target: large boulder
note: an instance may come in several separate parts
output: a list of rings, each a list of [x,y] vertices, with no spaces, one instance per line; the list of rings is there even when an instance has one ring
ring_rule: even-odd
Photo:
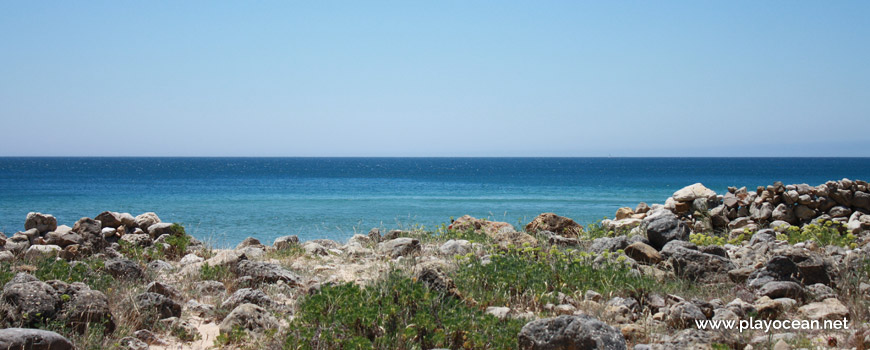
[[[180,304],[160,294],[149,292],[145,292],[134,297],[134,303],[142,319],[146,324],[161,319],[172,317],[180,317],[181,315],[182,308]]]
[[[109,227],[112,228],[117,228],[123,225],[122,218],[121,214],[116,212],[104,211],[95,217],[95,219],[101,222],[103,228]]]
[[[669,252],[669,261],[673,268],[675,274],[686,279],[704,282],[719,282],[728,280],[727,272],[735,268],[734,264],[728,259],[724,257],[682,247],[674,247],[673,251]]]
[[[153,239],[155,239],[165,234],[173,235],[175,232],[174,224],[170,223],[157,223],[148,227],[146,231]]]
[[[690,232],[689,227],[682,222],[676,215],[669,211],[664,209],[659,209],[649,213],[647,217],[643,219],[643,224],[646,229],[647,237],[653,247],[660,250],[669,242],[673,240],[688,240]]]
[[[25,222],[25,230],[36,229],[40,234],[48,232],[53,231],[57,228],[57,222],[56,218],[52,215],[39,213],[40,212],[31,212],[27,214]]]
[[[299,244],[299,240],[298,236],[294,235],[288,235],[286,236],[279,237],[274,240],[273,246],[278,250],[283,250],[288,249]]]
[[[656,264],[662,261],[662,257],[660,253],[653,248],[653,247],[642,242],[634,242],[625,248],[624,251],[626,255],[635,260],[643,263],[652,264]]]
[[[72,231],[82,237],[82,247],[85,253],[90,254],[101,252],[108,244],[103,235],[102,232],[101,222],[85,217],[77,221],[73,227]]]
[[[220,324],[219,327],[220,332],[225,334],[230,333],[234,330],[240,328],[253,333],[259,333],[271,329],[277,329],[280,325],[278,320],[267,310],[259,306],[252,304],[242,304],[232,310]]]
[[[679,202],[691,202],[699,198],[708,199],[716,197],[716,193],[700,183],[696,183],[685,187],[675,192],[672,197],[675,200]]]
[[[151,212],[147,212],[142,214],[135,217],[134,221],[136,226],[146,232],[148,232],[148,228],[153,225],[161,222],[160,218],[155,213]]]
[[[115,328],[115,324],[109,306],[109,302],[107,296],[100,291],[92,290],[85,290],[76,292],[68,303],[64,307],[64,313],[68,323],[78,332],[84,333],[91,323],[96,323],[102,324],[106,332],[113,332]]]
[[[270,307],[274,305],[275,301],[263,292],[259,290],[248,288],[243,288],[238,290],[234,293],[221,304],[221,308],[229,310],[233,310],[238,306],[244,304],[254,304],[263,307]]]
[[[239,277],[248,276],[257,282],[274,283],[279,281],[283,281],[291,286],[299,286],[303,283],[299,276],[277,264],[258,261],[240,260],[236,266],[236,271]]]
[[[525,231],[529,233],[536,233],[542,231],[549,231],[559,235],[571,238],[577,238],[584,230],[582,226],[569,218],[560,216],[553,213],[542,213],[525,226]]]
[[[38,329],[16,328],[8,328],[4,329],[0,329],[0,349],[7,350],[73,350],[74,346],[68,339],[55,332]]]
[[[611,350],[626,349],[626,343],[624,337],[620,331],[588,315],[574,316],[565,315],[553,318],[541,319],[527,323],[521,330],[518,337],[519,350],[565,350],[588,349],[606,349]]]
[[[829,298],[820,302],[816,302],[805,305],[798,309],[798,313],[803,317],[810,320],[841,320],[849,317],[849,309],[841,302],[835,298]]]
[[[56,309],[60,304],[60,299],[55,289],[46,283],[35,279],[35,277],[26,274],[20,273],[3,287],[2,300],[12,308],[14,318],[27,324],[35,324],[44,319],[53,319],[56,313]]]

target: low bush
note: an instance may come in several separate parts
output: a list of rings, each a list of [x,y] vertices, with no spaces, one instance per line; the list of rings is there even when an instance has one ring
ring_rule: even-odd
[[[323,287],[320,291],[301,300],[295,318],[291,323],[284,345],[285,349],[422,349],[439,348],[462,349],[502,349],[515,347],[518,332],[525,322],[514,319],[500,320],[466,304],[462,300],[430,289],[400,272],[392,272],[386,278],[366,287],[361,287],[352,283]]]
[[[844,247],[855,248],[857,244],[857,237],[850,233],[846,233],[845,225],[832,221],[826,220],[816,224],[807,224],[802,227],[792,226],[785,230],[785,232],[777,235],[777,239],[787,241],[791,244],[810,241],[815,242],[821,246],[835,245]]]

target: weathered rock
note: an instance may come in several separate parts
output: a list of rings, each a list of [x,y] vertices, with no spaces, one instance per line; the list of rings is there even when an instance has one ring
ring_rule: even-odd
[[[499,319],[505,319],[510,315],[511,311],[511,309],[507,307],[498,307],[490,306],[492,307],[487,307],[485,313],[488,314],[492,315]]]
[[[537,233],[537,237],[545,237],[548,243],[555,245],[566,246],[576,246],[580,244],[580,240],[576,238],[572,238],[559,235],[549,231],[541,231]]]
[[[73,227],[73,232],[80,235],[82,237],[81,250],[86,255],[101,252],[108,244],[102,233],[101,222],[88,218],[82,218],[77,221]]]
[[[242,288],[233,293],[230,297],[223,301],[221,307],[225,309],[232,310],[238,306],[244,304],[252,304],[264,307],[271,307],[275,305],[275,301],[263,292],[259,290],[248,288]]]
[[[294,246],[299,244],[299,240],[298,236],[294,235],[289,235],[285,236],[279,237],[274,240],[273,246],[277,249],[282,250],[289,249]]]
[[[531,233],[536,233],[540,231],[549,231],[566,237],[577,238],[583,231],[583,227],[572,219],[560,216],[553,213],[542,213],[525,226],[525,231]]]
[[[260,333],[266,330],[279,328],[279,321],[265,309],[259,306],[252,304],[242,304],[235,308],[220,324],[219,328],[221,333],[227,334],[231,332],[235,329],[240,328],[253,333]]]
[[[242,249],[248,247],[256,247],[263,248],[264,246],[259,240],[253,237],[247,237],[241,242],[236,246],[236,249]]]
[[[727,280],[727,275],[728,271],[733,270],[734,266],[729,259],[723,257],[685,248],[679,247],[670,255],[669,260],[674,269],[675,274],[687,279],[705,282],[715,282]]]
[[[30,246],[30,240],[27,236],[22,234],[17,233],[11,237],[7,238],[4,247],[5,249],[15,255],[23,254]]]
[[[52,319],[56,313],[56,309],[60,302],[57,292],[47,283],[37,280],[32,276],[27,274],[19,273],[3,287],[2,300],[8,304],[12,309],[15,320],[23,322],[29,325],[37,323],[44,319]]]
[[[466,240],[455,240],[451,239],[446,242],[439,247],[439,253],[449,256],[462,255],[472,252],[472,247],[470,242]]]
[[[0,262],[9,262],[13,261],[14,257],[15,256],[11,253],[13,252],[2,250],[4,251],[0,251]]]
[[[35,212],[31,212],[27,214],[25,222],[25,230],[36,229],[40,234],[48,232],[53,231],[57,228],[57,222],[56,218],[52,215]]]
[[[716,197],[716,193],[700,183],[695,183],[695,184],[687,186],[675,192],[672,197],[675,200],[679,202],[689,202],[693,201],[698,198],[708,199]]]
[[[150,226],[146,230],[150,236],[154,239],[156,239],[161,236],[165,234],[167,235],[171,235],[175,233],[172,223],[157,223]]]
[[[450,229],[462,232],[472,231],[478,233],[483,233],[490,237],[494,237],[499,232],[506,229],[513,231],[514,229],[513,225],[506,222],[501,222],[475,218],[469,215],[465,215],[453,221],[449,227]],[[388,240],[396,237],[384,237],[383,240]]]
[[[849,317],[849,309],[837,299],[833,298],[828,298],[821,302],[816,302],[805,305],[799,308],[798,311],[804,318],[811,320],[841,320]]]
[[[628,218],[630,218],[634,213],[632,209],[627,207],[622,207],[617,210],[615,214],[615,220],[620,220]]]
[[[588,315],[579,316],[562,316],[537,320],[527,323],[519,333],[519,349],[526,350],[564,350],[587,349],[627,349],[624,337],[620,331]]]
[[[866,192],[856,191],[853,196],[852,205],[857,208],[862,209],[866,212],[870,212],[870,194],[866,193]]]
[[[8,328],[4,329],[0,329],[0,349],[7,350],[71,350],[75,349],[73,345],[69,340],[57,333],[49,331],[37,329],[15,328]]]
[[[182,296],[180,291],[178,289],[171,285],[157,281],[153,281],[145,287],[146,292],[156,293],[164,296],[174,300],[179,300]]]
[[[183,266],[193,264],[197,264],[203,262],[205,259],[195,254],[191,253],[184,256],[179,260],[179,264]]]
[[[140,279],[144,277],[144,273],[141,267],[136,262],[126,259],[111,259],[105,262],[105,271],[115,278],[117,279],[136,280]]]
[[[426,267],[415,274],[416,279],[424,284],[431,289],[452,297],[460,297],[460,294],[457,289],[453,280],[444,273],[436,268]]]
[[[772,204],[768,202],[764,202],[757,210],[752,216],[752,219],[758,221],[762,222],[766,222],[770,220],[774,210],[774,208]]]
[[[123,224],[121,220],[121,214],[116,212],[104,211],[95,217],[95,219],[101,222],[103,228],[109,227],[112,228],[118,228]]]
[[[493,238],[501,249],[506,249],[511,246],[516,247],[526,247],[524,246],[535,247],[539,245],[538,241],[535,237],[523,232],[518,232],[511,229],[505,229],[496,234]]]
[[[211,280],[203,281],[194,283],[194,289],[201,295],[217,295],[226,292],[226,286],[222,282]]]
[[[72,233],[67,233],[63,234],[56,232],[52,231],[47,233],[44,238],[48,244],[56,245],[62,248],[71,245],[76,244],[80,244],[84,241],[80,234]]]
[[[170,317],[180,317],[182,308],[180,304],[160,294],[148,292],[145,292],[134,297],[134,303],[138,311],[147,322]]]
[[[109,302],[107,296],[100,291],[92,290],[82,290],[73,294],[70,301],[64,307],[64,313],[69,325],[79,333],[84,333],[92,323],[101,324],[104,328],[105,332],[113,332],[115,328],[115,324],[109,306]]]
[[[797,265],[801,282],[806,285],[810,285],[819,283],[827,285],[831,283],[832,281],[831,275],[829,271],[831,268],[829,264],[822,258],[811,258],[800,262]]]
[[[803,288],[799,283],[788,281],[773,281],[767,283],[758,290],[758,295],[766,296],[772,299],[780,298],[805,299],[805,293]]]
[[[136,226],[146,232],[148,232],[149,227],[153,225],[161,222],[160,218],[155,213],[151,212],[147,212],[140,215],[136,217],[134,221]]]
[[[26,250],[24,254],[24,258],[34,260],[38,259],[56,257],[60,252],[62,250],[60,246],[54,245],[32,245]]]
[[[694,303],[683,301],[672,306],[668,315],[668,323],[671,327],[679,329],[687,328],[691,326],[695,326],[695,320],[706,320],[707,318],[700,308],[696,305]]]
[[[635,209],[634,212],[638,214],[644,214],[650,211],[651,208],[650,208],[648,204],[644,202],[640,202]]]
[[[120,241],[128,243],[134,246],[143,247],[148,247],[153,245],[153,240],[150,235],[146,234],[126,234],[120,237]]]
[[[772,220],[777,220],[786,222],[791,223],[795,222],[795,216],[793,211],[790,207],[783,203],[780,203],[773,211],[771,217]]]
[[[622,249],[624,249],[629,246],[628,238],[625,236],[618,236],[614,237],[602,237],[594,239],[592,244],[589,249],[592,252],[599,253],[607,251],[613,252]]]
[[[302,284],[299,276],[292,272],[277,264],[257,261],[242,260],[237,264],[236,269],[237,273],[240,277],[247,276],[253,278],[256,282],[275,283],[279,281],[283,281],[291,286],[299,286]]]
[[[677,216],[670,212],[665,210],[656,210],[651,212],[643,221],[646,228],[647,236],[650,242],[650,245],[657,249],[661,250],[665,244],[673,240],[688,240],[690,231],[685,224],[681,222]]]
[[[421,248],[419,239],[405,237],[401,237],[381,243],[381,250],[386,253],[392,258],[396,258],[412,254],[420,251]]]

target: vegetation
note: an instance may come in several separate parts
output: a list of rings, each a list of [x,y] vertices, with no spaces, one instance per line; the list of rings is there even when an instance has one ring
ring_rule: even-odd
[[[501,349],[515,347],[517,334],[525,322],[514,319],[500,320],[468,305],[460,299],[429,289],[421,283],[406,276],[401,272],[396,271],[372,285],[364,288],[351,283],[333,286],[325,286],[316,294],[303,298],[300,302],[296,316],[292,322],[284,345],[285,349],[428,349],[438,347],[456,349]]]
[[[802,227],[792,226],[788,228],[785,232],[777,235],[777,239],[787,241],[791,244],[810,241],[815,242],[821,246],[833,245],[852,248],[856,247],[857,237],[850,233],[845,233],[845,225],[832,221],[826,220],[816,224],[807,224]]]

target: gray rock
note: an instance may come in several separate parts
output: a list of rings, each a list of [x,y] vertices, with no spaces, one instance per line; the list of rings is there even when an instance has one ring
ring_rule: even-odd
[[[853,194],[852,205],[857,208],[862,209],[867,212],[870,212],[870,194],[864,192],[858,191]]]
[[[134,303],[140,313],[147,319],[152,322],[161,319],[172,317],[180,317],[182,308],[180,304],[162,295],[156,293],[147,292],[134,296]]]
[[[155,239],[165,234],[170,235],[174,234],[173,223],[157,223],[147,227],[147,231],[150,236]]]
[[[169,271],[173,269],[173,266],[167,262],[166,262],[162,260],[154,260],[150,262],[147,265],[148,270],[156,272],[165,271]]]
[[[554,233],[549,231],[539,231],[536,235],[546,237],[548,242],[551,244],[565,246],[576,246],[580,244],[579,239],[571,237],[567,237],[560,235]]]
[[[167,297],[174,300],[177,300],[181,298],[181,292],[176,288],[174,286],[157,281],[153,281],[146,286],[146,292],[156,293]]]
[[[107,273],[117,279],[134,280],[140,279],[144,277],[144,273],[141,267],[136,262],[126,259],[111,259],[106,261],[104,266]]]
[[[265,309],[259,306],[252,304],[243,304],[233,309],[230,313],[219,325],[220,332],[225,334],[232,332],[235,328],[240,328],[253,333],[261,333],[266,330],[279,328],[279,321]]]
[[[224,284],[218,281],[209,280],[205,281],[198,282],[194,284],[194,289],[201,295],[217,295],[226,292],[226,288]]]
[[[241,277],[248,276],[257,282],[274,283],[282,280],[291,286],[301,286],[302,282],[300,277],[294,273],[276,264],[257,261],[243,260],[236,265],[237,274]]]
[[[10,262],[14,260],[14,255],[11,253],[13,252],[2,250],[4,251],[0,251],[0,262]]]
[[[45,282],[31,280],[33,277],[26,274],[18,274],[9,282],[4,286],[2,294],[2,300],[8,304],[12,309],[15,319],[29,325],[35,324],[42,320],[50,320],[54,318],[57,308],[60,304],[60,299],[55,289]]]
[[[664,260],[660,253],[653,248],[653,247],[642,242],[635,242],[626,247],[624,251],[626,255],[635,260],[639,262],[650,264],[656,264]]]
[[[594,239],[592,244],[589,249],[591,251],[597,253],[601,253],[607,251],[613,252],[617,250],[624,249],[629,246],[628,238],[625,236],[617,236],[615,237],[602,237]]]
[[[528,350],[563,350],[586,349],[626,349],[626,342],[620,331],[588,315],[574,316],[564,316],[554,317],[529,322],[521,330],[518,337],[519,349]]]
[[[248,247],[256,247],[263,248],[264,246],[259,240],[253,237],[247,237],[241,242],[236,246],[236,249],[242,249]]]
[[[833,298],[829,298],[819,302],[810,303],[799,308],[798,313],[805,318],[811,320],[841,320],[849,317],[849,310],[844,304],[837,299]]]
[[[278,250],[283,250],[288,249],[294,246],[299,244],[299,240],[298,236],[294,235],[289,235],[285,236],[279,237],[274,240],[273,246]]]
[[[221,307],[225,309],[232,310],[242,304],[252,304],[264,307],[271,307],[275,304],[274,300],[263,292],[259,290],[248,288],[242,288],[233,293],[230,297],[223,301]]]
[[[6,250],[10,252],[14,255],[19,255],[24,253],[30,246],[30,239],[25,235],[17,233],[11,237],[7,238],[4,246]]]
[[[733,270],[734,266],[729,259],[716,255],[704,253],[695,250],[679,247],[670,255],[669,261],[674,269],[675,274],[687,279],[704,282],[713,282],[728,280],[728,271]]]
[[[698,306],[690,302],[683,301],[672,306],[669,312],[667,321],[670,326],[679,329],[694,327],[696,320],[707,320],[706,316]]]
[[[780,298],[805,299],[805,292],[802,286],[796,282],[786,281],[774,281],[767,283],[759,289],[757,293],[762,296],[766,296],[772,299]]]
[[[136,226],[146,232],[148,232],[148,228],[153,225],[161,222],[160,218],[156,214],[152,212],[147,212],[135,217],[134,221]]]
[[[786,222],[791,223],[795,222],[795,216],[793,211],[790,207],[783,203],[780,203],[773,211],[771,215],[771,219],[777,221],[782,221]]]
[[[651,247],[661,250],[668,242],[675,240],[688,240],[690,231],[687,225],[681,222],[678,217],[669,211],[665,210],[658,210],[650,212],[643,221]]]
[[[381,243],[381,250],[387,253],[392,258],[396,258],[412,254],[421,250],[420,241],[413,238],[401,237]]]
[[[32,245],[25,251],[24,256],[25,259],[35,260],[36,259],[57,257],[61,250],[62,250],[60,246],[54,245]]]
[[[143,341],[133,337],[125,337],[119,340],[119,344],[122,349],[129,350],[149,350],[149,345]]]
[[[15,328],[7,328],[5,329],[0,329],[0,349],[9,350],[73,350],[74,346],[69,340],[57,333],[49,331],[37,329]]]
[[[25,222],[25,230],[36,229],[40,234],[48,232],[53,231],[57,228],[57,222],[56,218],[52,215],[35,212],[31,212],[27,214]]]
[[[842,217],[846,217],[851,216],[852,212],[849,208],[842,206],[833,206],[828,212],[831,217],[836,218]]]
[[[302,248],[307,254],[317,256],[324,256],[329,254],[327,248],[315,242],[308,241],[302,244]]]
[[[446,242],[439,247],[439,253],[449,256],[461,255],[465,255],[472,252],[472,248],[470,242],[466,240],[455,240],[451,239]]]
[[[84,333],[92,323],[98,323],[102,324],[106,332],[113,332],[115,328],[114,320],[109,307],[109,302],[107,296],[100,291],[92,290],[85,290],[74,293],[70,300],[64,307],[64,311],[65,317],[71,326],[79,333]]]
[[[148,247],[153,245],[153,240],[150,235],[146,234],[133,234],[132,233],[121,236],[120,241],[128,243],[134,246],[143,247]]]
[[[61,247],[65,247],[70,245],[83,243],[83,238],[78,234],[72,232],[64,234],[52,231],[47,233],[44,238],[48,244],[57,245]]]

